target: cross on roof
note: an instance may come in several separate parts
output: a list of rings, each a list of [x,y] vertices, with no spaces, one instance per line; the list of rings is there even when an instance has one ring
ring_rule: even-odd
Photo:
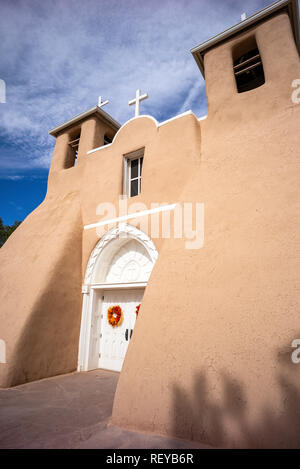
[[[242,13],[241,17],[241,21],[244,21],[246,18],[247,17],[245,12],[243,13]]]
[[[136,92],[136,98],[128,102],[128,105],[132,105],[135,104],[135,117],[138,117],[140,114],[140,102],[148,98],[148,94],[140,95],[141,91],[138,89]]]
[[[107,100],[106,99],[103,103],[102,100],[102,96],[99,96],[98,101],[98,107],[100,108],[105,105],[108,104],[109,101]]]

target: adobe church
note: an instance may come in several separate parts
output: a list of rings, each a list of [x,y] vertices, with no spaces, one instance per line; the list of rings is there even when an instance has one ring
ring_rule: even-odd
[[[189,111],[159,124],[152,116],[142,115],[144,97],[138,93],[134,102],[137,115],[122,126],[103,110],[104,102],[49,131],[56,140],[45,200],[23,222],[1,249],[0,338],[5,344],[6,361],[0,364],[0,387],[8,387],[73,371],[84,372],[99,368],[120,372],[111,422],[120,427],[178,437],[223,447],[300,447],[300,366],[291,361],[292,341],[300,337],[300,216],[299,191],[300,169],[300,106],[293,97],[293,81],[300,79],[298,6],[296,0],[280,0],[193,49],[192,54],[205,80],[208,105],[208,117],[200,118]],[[203,243],[195,249],[187,249],[185,236],[153,236],[154,219],[162,221],[163,213],[168,214],[172,234],[175,223],[175,204],[203,205]],[[109,207],[120,207],[120,200],[126,201],[127,211],[124,216],[117,211],[112,217]],[[151,208],[155,202],[158,208],[142,215],[139,207]]]

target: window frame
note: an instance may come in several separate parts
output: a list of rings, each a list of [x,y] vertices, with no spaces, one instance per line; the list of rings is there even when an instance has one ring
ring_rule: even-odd
[[[112,138],[106,134],[104,136],[104,145],[110,145],[112,142],[113,138]]]
[[[123,169],[123,194],[128,197],[134,197],[141,194],[141,184],[142,176],[141,161],[144,157],[144,152],[145,148],[140,149],[135,151],[127,154],[123,156],[124,160]],[[138,159],[138,173],[137,177],[131,178],[131,161],[135,160]],[[131,195],[131,181],[138,180],[138,193],[134,196]]]
[[[233,62],[233,70],[236,84],[237,92],[242,93],[250,91],[260,87],[265,84],[265,76],[263,64],[260,53],[255,40],[255,44],[247,51],[242,54],[237,58]],[[247,54],[249,56],[247,59]]]
[[[79,148],[81,135],[81,127],[78,132],[74,134],[74,132],[68,143],[69,147],[72,149],[73,155],[73,159],[74,157],[73,163],[71,167],[76,166],[78,159]]]

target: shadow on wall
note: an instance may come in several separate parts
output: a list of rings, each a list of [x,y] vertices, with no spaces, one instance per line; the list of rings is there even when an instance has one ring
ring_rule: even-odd
[[[38,294],[34,305],[30,311],[27,322],[20,336],[15,353],[11,360],[12,365],[6,386],[9,387],[69,372],[76,370],[81,314],[81,250],[72,248],[80,245],[81,239],[79,230],[76,238],[74,234],[72,242],[66,242],[62,249],[62,254],[55,266],[51,267],[52,257],[49,258],[49,269],[52,268],[47,287]]]
[[[172,427],[173,435],[180,438],[186,438],[220,447],[267,448],[300,448],[300,388],[291,383],[283,376],[279,375],[278,382],[281,393],[282,411],[280,416],[272,411],[272,403],[261,411],[260,420],[250,424],[247,418],[247,408],[245,392],[241,384],[224,374],[222,375],[223,399],[221,404],[215,402],[210,393],[212,389],[203,373],[200,373],[195,377],[193,395],[188,395],[179,385],[174,385],[173,392],[173,422]],[[232,435],[228,436],[228,426]],[[268,394],[264,397],[268,402]]]

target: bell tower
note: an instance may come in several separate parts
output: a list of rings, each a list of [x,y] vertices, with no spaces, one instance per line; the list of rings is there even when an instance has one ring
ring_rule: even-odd
[[[275,108],[284,107],[291,104],[291,82],[299,76],[299,24],[297,0],[280,0],[251,16],[244,19],[239,23],[214,37],[195,47],[191,51],[202,74],[205,79],[208,104],[208,117],[215,115],[224,117],[224,125],[230,122],[230,117],[238,116],[243,119],[260,114],[265,116]]]
[[[55,128],[48,133],[56,138],[56,143],[51,165],[50,170],[50,174],[54,172],[60,171],[72,168],[75,166],[81,166],[87,157],[87,152],[94,148],[102,146],[111,142],[114,136],[120,127],[120,124],[98,106],[96,106],[78,115]]]

